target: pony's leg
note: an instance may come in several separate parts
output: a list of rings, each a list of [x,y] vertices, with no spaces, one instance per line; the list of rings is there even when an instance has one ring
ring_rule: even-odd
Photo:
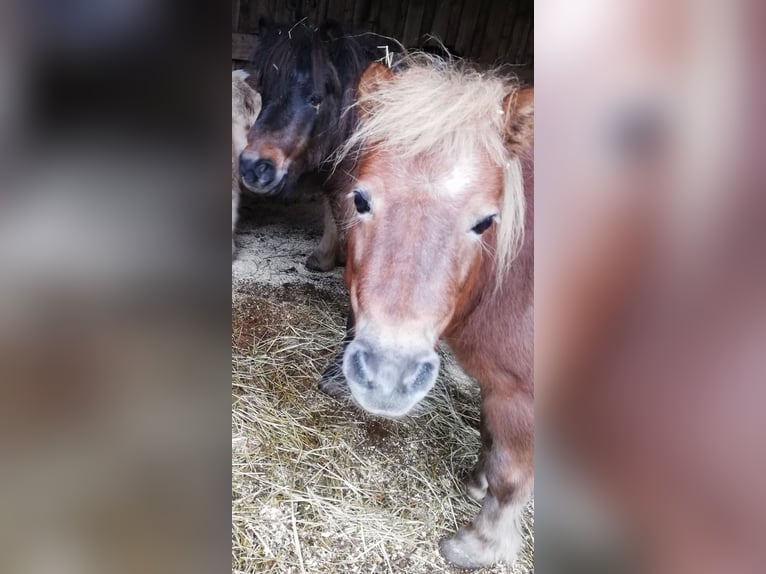
[[[324,200],[324,233],[319,245],[309,257],[306,262],[306,267],[310,270],[324,272],[330,271],[335,268],[338,242],[338,231],[335,219],[327,200]]]
[[[481,445],[478,460],[466,483],[466,492],[468,496],[477,502],[481,503],[487,494],[488,486],[486,467],[487,461],[490,453],[491,443],[491,438],[487,430],[484,418],[484,414],[482,412],[480,429],[481,435]]]
[[[462,528],[453,536],[442,540],[440,544],[440,550],[445,559],[459,567],[468,569],[489,566],[505,560],[508,564],[513,563],[523,545],[523,540],[520,530],[520,523],[528,498],[504,503],[489,493],[484,499],[481,510],[472,524]]]
[[[491,442],[484,466],[484,471],[487,487],[480,512],[472,523],[462,528],[452,537],[442,540],[440,547],[443,556],[449,561],[463,568],[476,568],[493,564],[500,561],[513,562],[524,542],[519,527],[524,510],[533,490],[533,450],[532,399],[521,400],[517,397],[485,397],[482,408]]]
[[[345,351],[348,345],[354,338],[353,332],[354,322],[353,314],[349,313],[347,320],[346,331],[340,351],[336,355],[322,373],[319,383],[319,390],[329,395],[337,397],[348,396],[348,385],[342,370],[343,359]]]

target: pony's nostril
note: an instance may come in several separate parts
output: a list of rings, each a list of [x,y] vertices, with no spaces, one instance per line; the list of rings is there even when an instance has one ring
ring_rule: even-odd
[[[252,174],[253,168],[255,162],[251,159],[240,155],[239,162],[239,170],[240,176],[245,177],[249,175],[247,174]]]
[[[430,362],[421,363],[411,384],[412,387],[416,389],[430,385],[434,377],[434,365]]]
[[[367,361],[368,357],[366,352],[362,351],[356,351],[351,358],[351,367],[353,376],[357,383],[365,385],[370,388],[373,386],[372,377],[369,376]]]
[[[272,182],[276,174],[276,168],[273,162],[261,159],[255,162],[253,166],[253,171],[256,179],[261,186],[266,186]]]

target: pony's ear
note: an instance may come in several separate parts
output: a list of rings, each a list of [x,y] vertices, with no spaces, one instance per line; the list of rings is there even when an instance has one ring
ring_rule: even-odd
[[[373,62],[366,67],[359,81],[357,92],[360,99],[363,99],[374,91],[381,84],[393,78],[394,73],[390,68],[379,62]]]
[[[505,116],[505,135],[507,144],[512,152],[517,155],[532,145],[534,140],[534,87],[527,87],[510,93],[504,98],[503,109]]]

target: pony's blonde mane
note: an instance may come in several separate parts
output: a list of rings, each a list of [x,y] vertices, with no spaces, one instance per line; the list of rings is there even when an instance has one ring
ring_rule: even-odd
[[[432,154],[436,157],[459,158],[472,156],[477,150],[484,151],[503,172],[502,204],[497,220],[497,246],[495,260],[498,282],[502,281],[523,240],[525,206],[523,177],[519,158],[510,152],[507,144],[506,127],[510,110],[503,109],[504,98],[519,89],[517,82],[496,70],[480,71],[460,61],[447,60],[425,53],[410,53],[399,64],[402,68],[394,77],[378,84],[368,93],[361,95],[355,105],[362,111],[356,130],[334,156],[336,168],[346,157],[381,148],[402,157],[410,158],[423,154]]]

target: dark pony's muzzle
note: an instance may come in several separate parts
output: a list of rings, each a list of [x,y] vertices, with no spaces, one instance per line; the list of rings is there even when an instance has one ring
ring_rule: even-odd
[[[273,194],[279,191],[280,187],[284,179],[284,174],[280,174],[278,168],[272,160],[266,158],[254,157],[246,152],[244,152],[240,155],[239,162],[239,173],[243,183],[249,189],[257,193],[264,194]]]
[[[276,168],[273,162],[267,159],[255,159],[242,154],[239,161],[239,172],[245,184],[249,187],[259,189],[268,189],[274,181],[276,174]]]
[[[439,365],[439,356],[431,349],[420,351],[399,349],[395,350],[379,348],[363,340],[356,339],[350,343],[344,355],[343,370],[353,397],[360,406],[369,412],[382,416],[395,418],[406,415],[428,392],[433,386],[437,377]]]

